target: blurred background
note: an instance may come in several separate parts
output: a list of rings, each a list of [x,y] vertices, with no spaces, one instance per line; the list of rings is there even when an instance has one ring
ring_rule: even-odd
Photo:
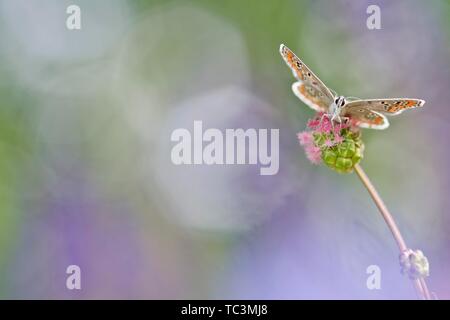
[[[295,137],[314,113],[291,93],[292,75],[278,53],[279,43],[285,43],[330,87],[343,95],[369,98],[406,97],[426,99],[425,107],[390,119],[391,127],[384,131],[363,131],[366,150],[362,165],[394,215],[409,247],[423,250],[430,262],[429,288],[441,299],[450,299],[450,169],[448,165],[450,124],[450,2],[445,0],[291,1],[122,1],[0,0],[0,298],[42,298],[231,299],[415,299],[413,285],[399,272],[398,249],[386,225],[355,174],[341,175],[308,162]],[[192,131],[194,120],[202,120],[204,128],[280,128],[280,170],[276,176],[260,176],[258,166],[174,166],[170,159],[172,130],[182,127]],[[366,289],[366,267],[374,264],[382,268],[381,290]],[[66,8],[73,3],[81,7],[81,30],[66,29]],[[66,289],[67,265],[80,265],[82,290]],[[368,30],[366,8],[372,3],[381,7],[381,30]]]

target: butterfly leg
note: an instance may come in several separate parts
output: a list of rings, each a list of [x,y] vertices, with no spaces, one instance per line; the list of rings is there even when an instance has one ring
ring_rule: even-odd
[[[333,123],[338,122],[340,126],[342,122],[342,120],[339,114],[334,114],[331,118],[331,124],[333,132],[335,128]]]
[[[337,120],[335,121],[338,122],[340,124],[342,124],[343,120],[344,119],[348,117],[342,117],[339,115],[337,115],[333,118]]]

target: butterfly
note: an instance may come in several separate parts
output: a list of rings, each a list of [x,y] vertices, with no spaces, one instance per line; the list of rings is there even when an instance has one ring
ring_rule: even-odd
[[[420,99],[400,98],[376,99],[353,99],[340,96],[333,92],[286,46],[282,44],[280,46],[280,53],[298,81],[292,84],[292,89],[295,95],[306,104],[313,109],[327,116],[333,121],[342,122],[343,119],[347,120],[351,119],[360,127],[364,128],[379,129],[385,129],[390,125],[385,115],[397,115],[401,113],[405,110],[423,106],[425,101]]]

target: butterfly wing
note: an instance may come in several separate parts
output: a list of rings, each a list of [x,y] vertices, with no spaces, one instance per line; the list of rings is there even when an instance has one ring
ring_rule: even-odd
[[[280,47],[280,53],[287,64],[291,69],[294,75],[299,81],[293,84],[292,87],[293,92],[306,104],[316,111],[320,111],[327,112],[334,99],[334,95],[332,93],[314,73],[287,47],[283,43]]]
[[[358,125],[363,128],[384,129],[388,127],[389,123],[384,114],[389,115],[397,115],[408,109],[424,106],[425,101],[420,99],[395,98],[393,99],[376,99],[358,100],[349,102],[342,108],[341,113],[343,116],[347,116],[357,121]]]
[[[380,129],[378,130],[385,129],[390,125],[387,119],[384,115],[366,108],[347,108],[345,105],[341,111],[341,116],[348,117],[354,121],[355,121],[358,126],[363,128]]]
[[[295,95],[306,104],[313,109],[319,112],[328,112],[329,105],[332,103],[332,100],[324,99],[322,93],[316,88],[308,83],[298,81],[292,84],[292,89]]]
[[[390,99],[374,99],[360,100],[352,101],[347,103],[344,108],[367,108],[371,110],[388,115],[397,115],[401,113],[405,110],[423,106],[426,101],[419,99],[397,98]]]

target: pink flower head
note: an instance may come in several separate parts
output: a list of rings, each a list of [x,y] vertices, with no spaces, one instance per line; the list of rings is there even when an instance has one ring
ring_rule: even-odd
[[[331,131],[333,127],[332,125],[332,121],[330,120],[328,116],[324,116],[321,120],[321,122],[319,130],[322,133],[327,133]]]
[[[311,132],[307,131],[304,131],[297,134],[297,135],[300,145],[305,146],[313,143],[313,137]]]
[[[314,164],[319,164],[321,161],[321,149],[318,147],[314,145],[309,145],[305,147],[305,150],[307,158]]]
[[[308,120],[307,125],[307,127],[314,130],[315,129],[320,125],[320,120],[316,118]]]

